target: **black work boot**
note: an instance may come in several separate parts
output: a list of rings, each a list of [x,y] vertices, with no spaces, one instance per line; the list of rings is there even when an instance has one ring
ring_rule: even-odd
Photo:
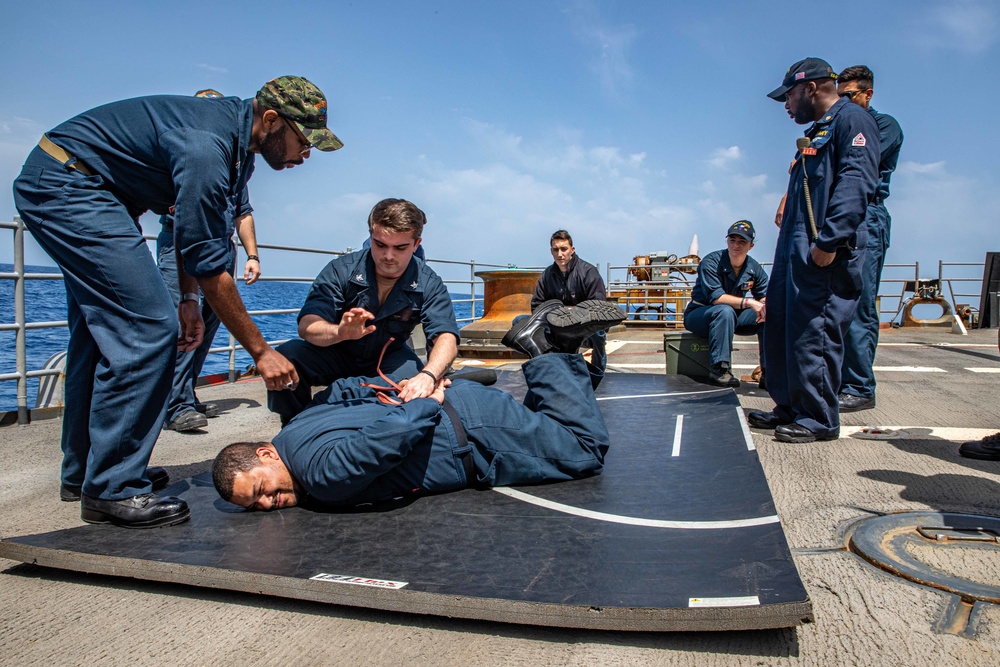
[[[560,300],[550,300],[541,304],[529,318],[512,326],[502,339],[502,344],[510,348],[523,353],[532,358],[536,357],[556,349],[548,337],[547,331],[549,327],[546,317],[552,310],[563,307]]]
[[[573,306],[561,306],[548,313],[547,320],[550,326],[548,339],[562,352],[575,352],[593,335],[601,331],[605,331],[622,322],[626,317],[625,312],[615,304],[604,300],[588,300]]]
[[[728,362],[721,362],[712,367],[709,378],[715,384],[719,386],[736,388],[740,386],[740,380],[731,374]]]

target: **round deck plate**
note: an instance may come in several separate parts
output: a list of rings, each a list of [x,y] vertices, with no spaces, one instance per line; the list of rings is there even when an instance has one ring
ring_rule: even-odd
[[[978,563],[977,571],[987,572],[996,571],[993,567],[1000,559],[1000,543],[995,540],[1000,533],[1000,517],[927,511],[892,514],[867,520],[858,525],[849,541],[850,550],[883,570],[914,582],[958,595],[967,600],[977,600],[1000,604],[1000,586],[959,577],[948,571],[965,569],[962,564],[970,562]]]

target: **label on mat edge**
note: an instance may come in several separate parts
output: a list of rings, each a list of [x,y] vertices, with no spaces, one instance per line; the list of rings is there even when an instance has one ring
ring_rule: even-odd
[[[743,596],[741,597],[723,597],[701,598],[689,598],[689,608],[714,607],[760,606],[759,596]]]
[[[324,581],[334,583],[365,586],[390,589],[400,589],[408,585],[408,582],[403,582],[375,579],[345,575],[341,575],[324,573],[320,573],[309,578],[311,580]]]

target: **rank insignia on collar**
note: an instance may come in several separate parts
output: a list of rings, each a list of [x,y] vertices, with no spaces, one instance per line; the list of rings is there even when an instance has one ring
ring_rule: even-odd
[[[415,289],[418,287],[418,283],[419,282],[415,281],[411,283],[410,287],[411,289]]]
[[[866,146],[866,139],[863,134],[859,132],[854,138],[851,145],[862,147]]]

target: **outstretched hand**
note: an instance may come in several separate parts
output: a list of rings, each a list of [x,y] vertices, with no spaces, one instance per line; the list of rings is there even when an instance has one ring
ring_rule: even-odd
[[[372,333],[377,329],[374,325],[367,325],[366,322],[374,320],[375,316],[364,308],[356,307],[349,310],[344,313],[338,326],[338,338],[341,340],[356,340]]]

